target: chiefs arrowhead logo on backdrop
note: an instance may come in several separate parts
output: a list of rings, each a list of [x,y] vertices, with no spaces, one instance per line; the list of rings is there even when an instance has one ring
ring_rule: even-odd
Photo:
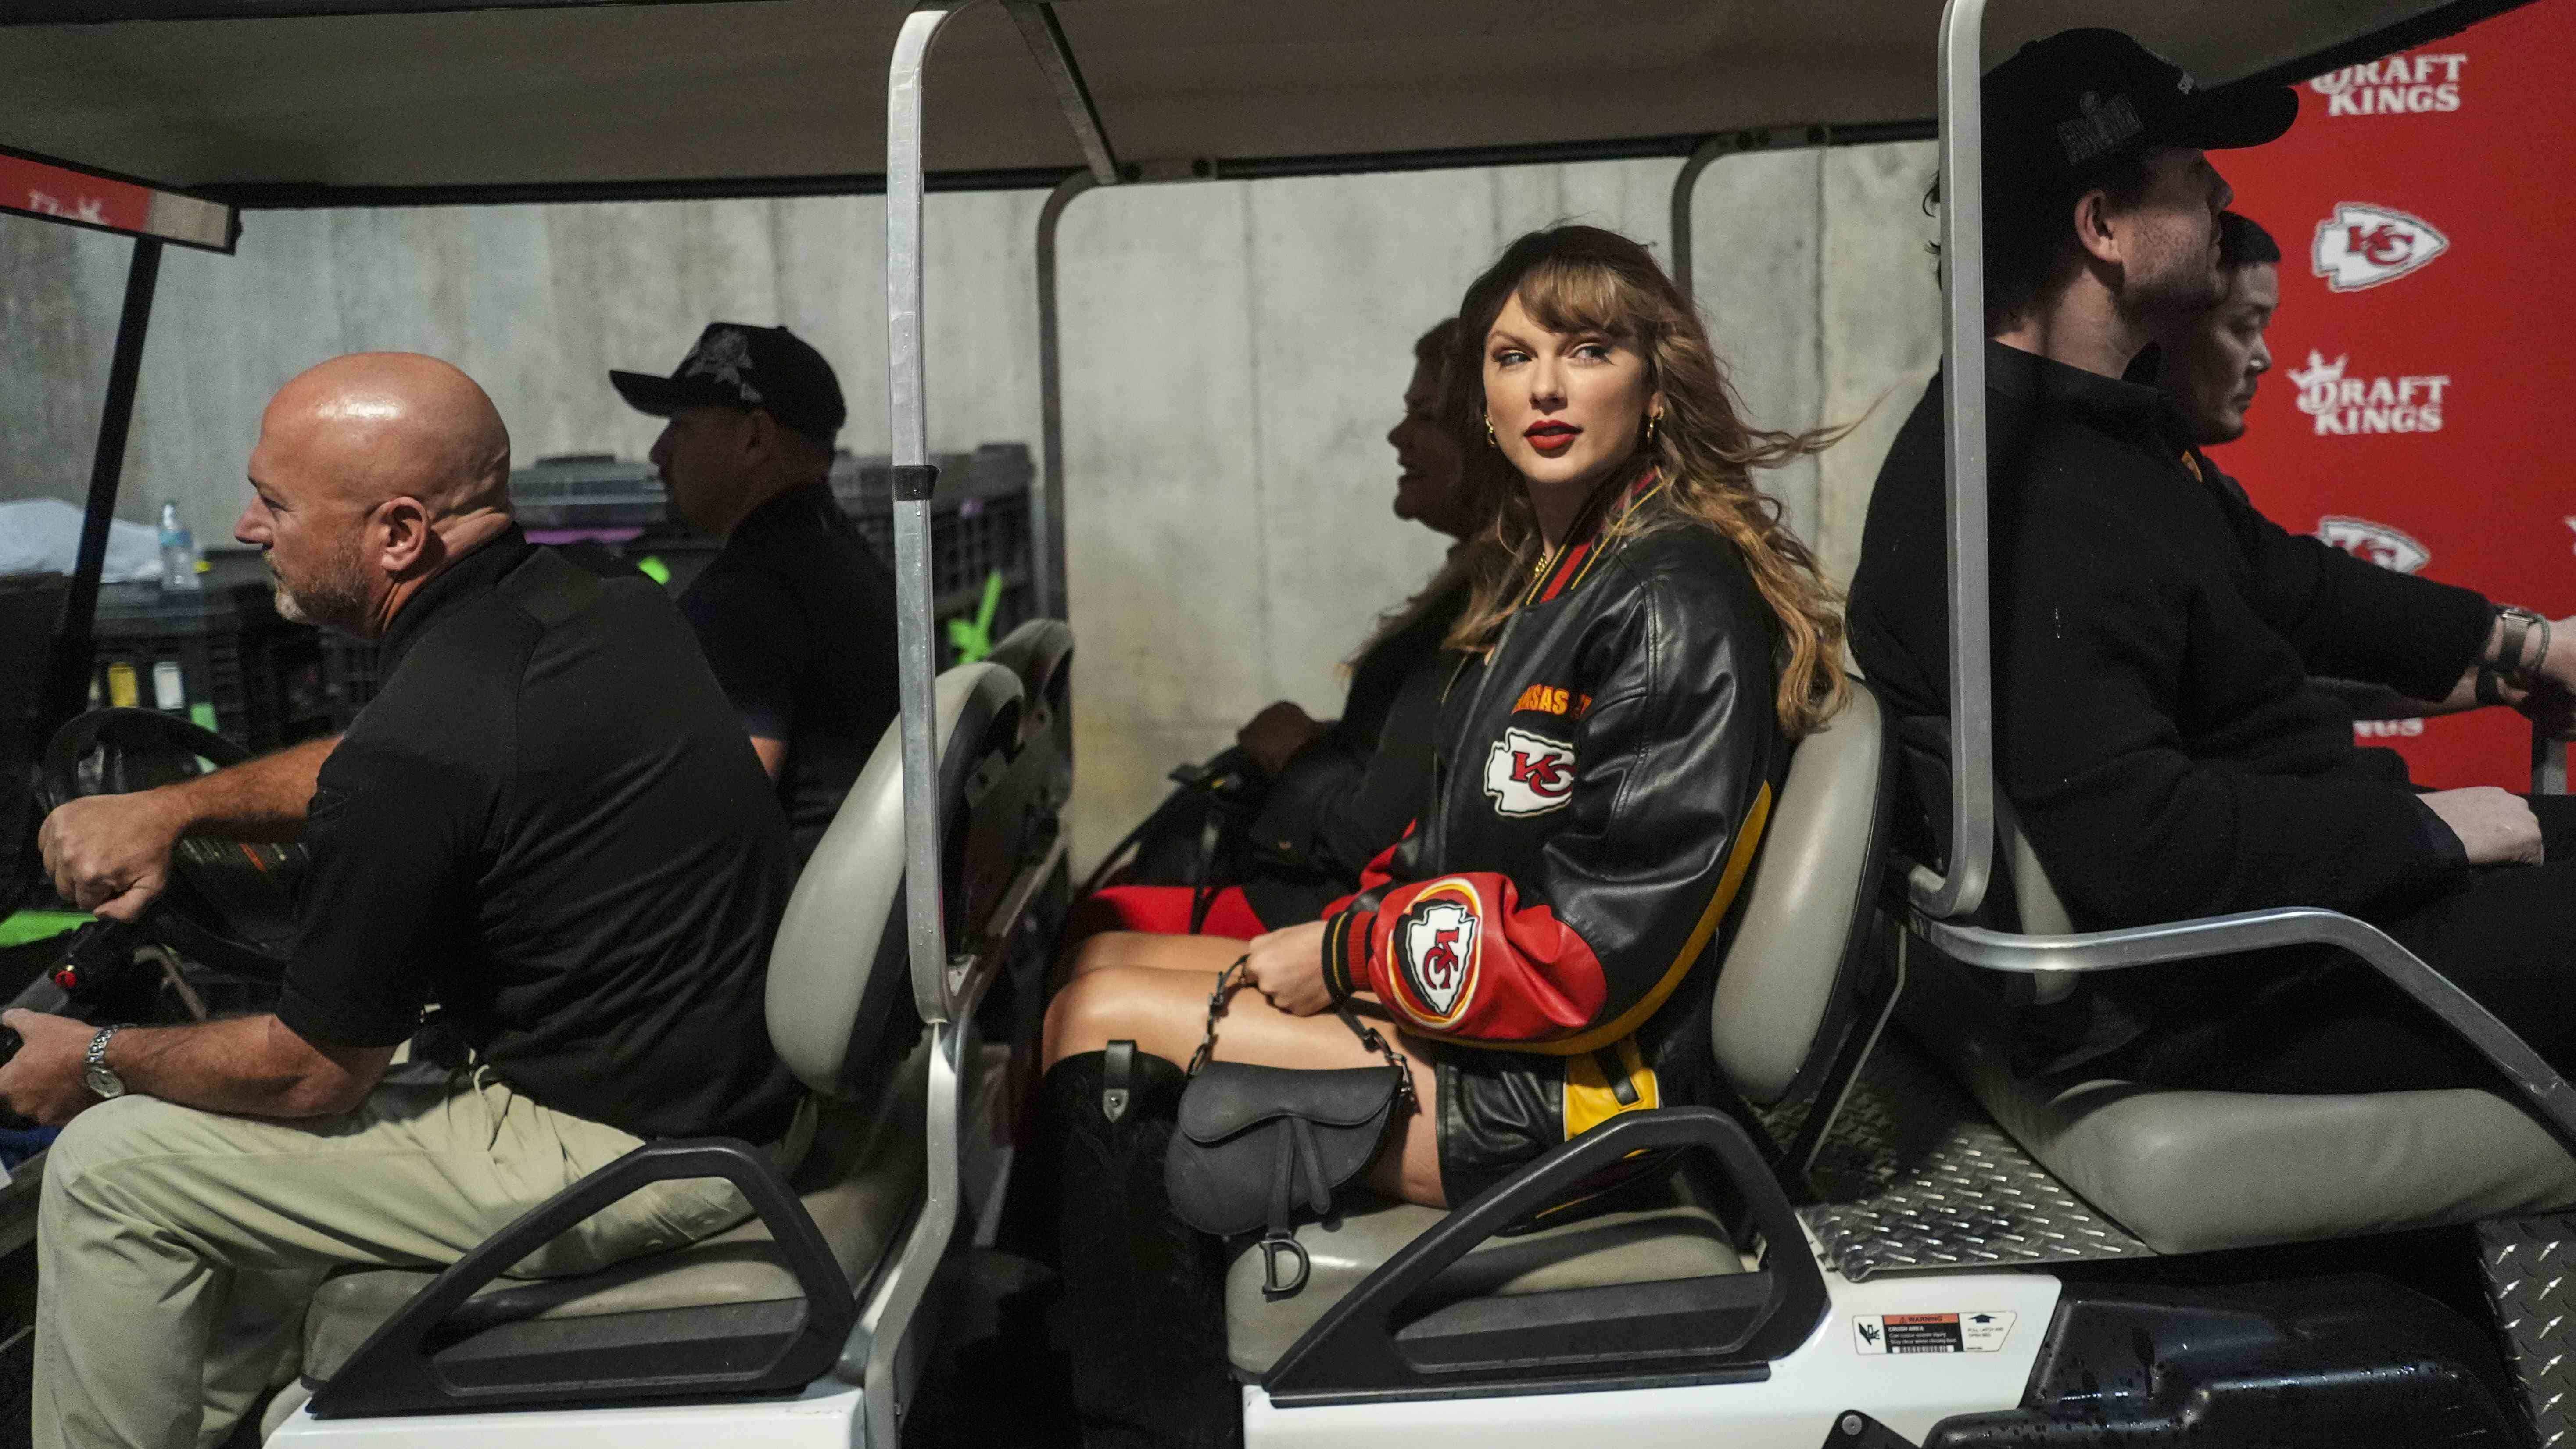
[[[1533,816],[1560,808],[1570,800],[1576,772],[1573,745],[1512,727],[1491,747],[1483,776],[1483,789],[1495,802],[1498,814],[1508,817]]]
[[[1404,990],[1421,1010],[1413,1013],[1428,1024],[1439,1025],[1455,1019],[1469,1003],[1476,973],[1479,924],[1472,894],[1462,883],[1442,882],[1427,889],[1404,914],[1393,935]]]
[[[2321,517],[2316,536],[2333,546],[2394,572],[2413,574],[2428,564],[2431,555],[2425,546],[2400,530],[2364,519],[2346,516]]]
[[[2338,205],[2333,215],[2317,226],[2312,251],[2312,271],[2337,292],[2359,290],[2389,282],[2423,267],[2450,246],[2447,237],[2421,218],[2375,205],[2345,202]]]

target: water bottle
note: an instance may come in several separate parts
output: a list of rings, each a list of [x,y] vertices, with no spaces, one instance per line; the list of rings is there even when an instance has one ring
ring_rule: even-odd
[[[198,555],[191,533],[180,520],[175,501],[165,501],[160,514],[159,541],[161,560],[161,589],[199,591],[201,584],[198,575]]]

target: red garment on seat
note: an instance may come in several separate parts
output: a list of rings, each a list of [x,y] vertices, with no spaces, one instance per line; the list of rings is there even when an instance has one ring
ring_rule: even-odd
[[[1185,886],[1134,885],[1105,887],[1074,906],[1064,934],[1067,948],[1105,931],[1133,931],[1163,934],[1189,934],[1194,890]],[[1240,888],[1227,887],[1215,892],[1200,935],[1248,940],[1269,930],[1253,911]]]

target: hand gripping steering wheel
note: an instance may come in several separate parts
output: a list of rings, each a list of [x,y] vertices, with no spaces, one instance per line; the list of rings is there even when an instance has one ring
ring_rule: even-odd
[[[137,923],[145,934],[210,967],[274,981],[282,977],[297,935],[296,889],[309,864],[304,847],[187,836],[174,847],[170,881]],[[41,785],[48,811],[76,797],[129,793],[195,777],[250,758],[241,746],[174,716],[137,708],[109,708],[89,712],[67,723],[54,735],[44,756]]]

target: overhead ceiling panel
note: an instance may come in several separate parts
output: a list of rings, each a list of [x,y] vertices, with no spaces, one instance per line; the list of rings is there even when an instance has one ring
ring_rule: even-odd
[[[0,144],[189,187],[529,188],[645,194],[664,183],[867,176],[883,169],[884,66],[905,7],[890,0],[726,0],[722,2],[17,26],[0,30],[13,58]],[[1065,0],[1057,11],[1122,159],[1291,158],[1702,135],[1756,125],[1913,119],[1931,114],[1938,0]],[[1987,24],[1989,56],[2069,24],[2121,24],[2214,83],[2270,69],[2412,20],[2469,21],[2498,0],[2162,0],[1996,0]],[[927,135],[932,170],[1043,178],[1083,159],[1017,29],[989,3],[952,20],[931,59]],[[99,12],[120,0],[18,0]],[[307,8],[360,7],[394,0],[296,0]]]

